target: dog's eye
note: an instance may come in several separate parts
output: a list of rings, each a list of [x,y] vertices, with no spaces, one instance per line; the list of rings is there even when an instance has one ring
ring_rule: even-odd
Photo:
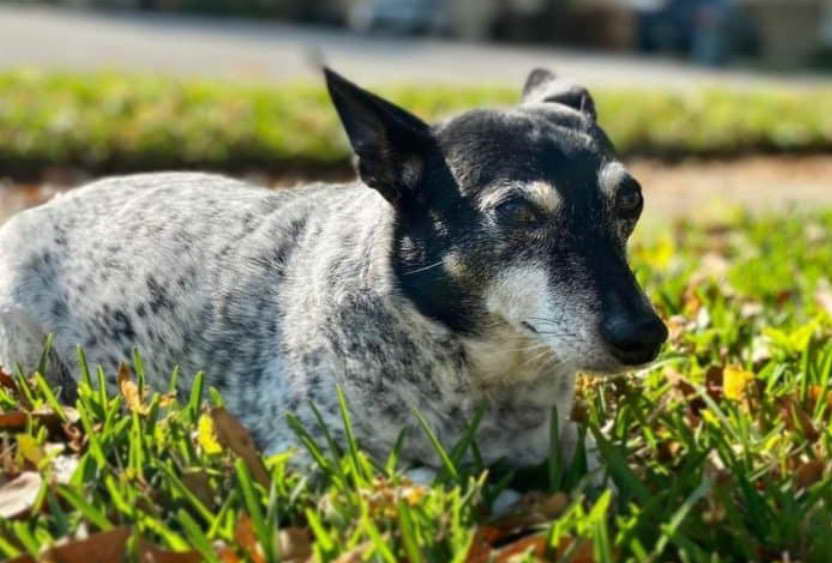
[[[540,221],[540,215],[530,204],[522,200],[510,200],[498,206],[495,211],[497,216],[501,222],[514,225],[534,225]]]
[[[627,217],[631,217],[635,215],[640,211],[643,204],[643,200],[640,188],[635,182],[623,185],[618,192],[617,197],[616,205],[620,213]]]

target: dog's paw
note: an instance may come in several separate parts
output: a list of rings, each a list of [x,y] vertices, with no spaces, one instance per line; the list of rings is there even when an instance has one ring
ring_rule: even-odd
[[[588,484],[595,488],[604,488],[611,489],[616,496],[619,490],[610,476],[600,452],[595,439],[589,434],[585,441],[587,466],[587,474]]]

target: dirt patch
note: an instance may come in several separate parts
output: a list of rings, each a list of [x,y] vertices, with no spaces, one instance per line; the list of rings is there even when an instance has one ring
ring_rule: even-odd
[[[641,159],[630,162],[630,169],[643,186],[647,203],[646,214],[652,217],[700,216],[726,206],[742,206],[758,211],[779,211],[798,208],[832,207],[832,156],[763,156],[721,161],[713,160],[686,160],[675,164],[654,160]],[[91,179],[81,172],[56,170],[45,175],[46,181],[41,183],[17,184],[9,182],[0,185],[0,222],[16,212],[47,200],[57,193],[66,191]],[[305,179],[298,174],[277,177],[254,172],[243,175],[244,179],[256,184],[273,187],[298,185]],[[325,179],[342,179],[347,175],[343,171],[335,176],[330,170]]]
[[[640,160],[630,163],[631,170],[644,187],[648,213],[656,213],[674,216],[685,214],[696,215],[723,206],[742,206],[758,211],[781,211],[797,208],[812,208],[832,206],[832,156],[820,155],[807,157],[771,156],[749,157],[735,160],[719,161],[688,160],[675,165],[654,161]]]

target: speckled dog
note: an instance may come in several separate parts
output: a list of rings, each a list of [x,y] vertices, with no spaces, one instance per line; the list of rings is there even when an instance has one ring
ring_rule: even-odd
[[[136,347],[142,352],[150,382],[162,387],[174,366],[182,368],[184,386],[196,371],[205,369],[208,384],[216,386],[268,453],[296,445],[284,415],[294,412],[313,432],[317,428],[309,403],[314,403],[339,437],[336,384],[345,390],[360,441],[371,454],[386,455],[403,429],[407,438],[403,456],[413,463],[435,466],[439,461],[411,414],[417,408],[447,444],[459,439],[479,405],[486,404],[478,442],[486,462],[504,458],[518,466],[541,462],[548,453],[551,407],[558,406],[565,449],[573,446],[576,432],[569,420],[576,371],[613,373],[654,360],[667,331],[638,286],[625,259],[625,244],[643,208],[640,187],[616,157],[612,145],[597,124],[593,102],[586,90],[538,69],[529,76],[521,105],[507,110],[474,110],[433,126],[326,70],[328,88],[356,155],[360,181],[347,185],[316,185],[274,193],[215,175],[178,173],[136,175],[99,181],[16,217],[0,230],[0,364],[35,366],[46,334],[55,334],[50,377],[71,384],[77,345],[85,348],[89,361],[113,371]]]

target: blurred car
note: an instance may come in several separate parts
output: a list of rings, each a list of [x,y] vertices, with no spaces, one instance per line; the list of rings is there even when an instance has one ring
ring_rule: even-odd
[[[717,65],[725,63],[736,55],[753,54],[758,50],[759,41],[754,26],[735,0],[639,0],[633,2],[638,16],[638,46],[642,52],[673,52],[686,55],[703,64]]]
[[[437,34],[445,32],[448,27],[447,17],[438,0],[363,0],[354,5],[350,10],[348,21],[350,28],[361,33],[380,32],[399,34]]]

